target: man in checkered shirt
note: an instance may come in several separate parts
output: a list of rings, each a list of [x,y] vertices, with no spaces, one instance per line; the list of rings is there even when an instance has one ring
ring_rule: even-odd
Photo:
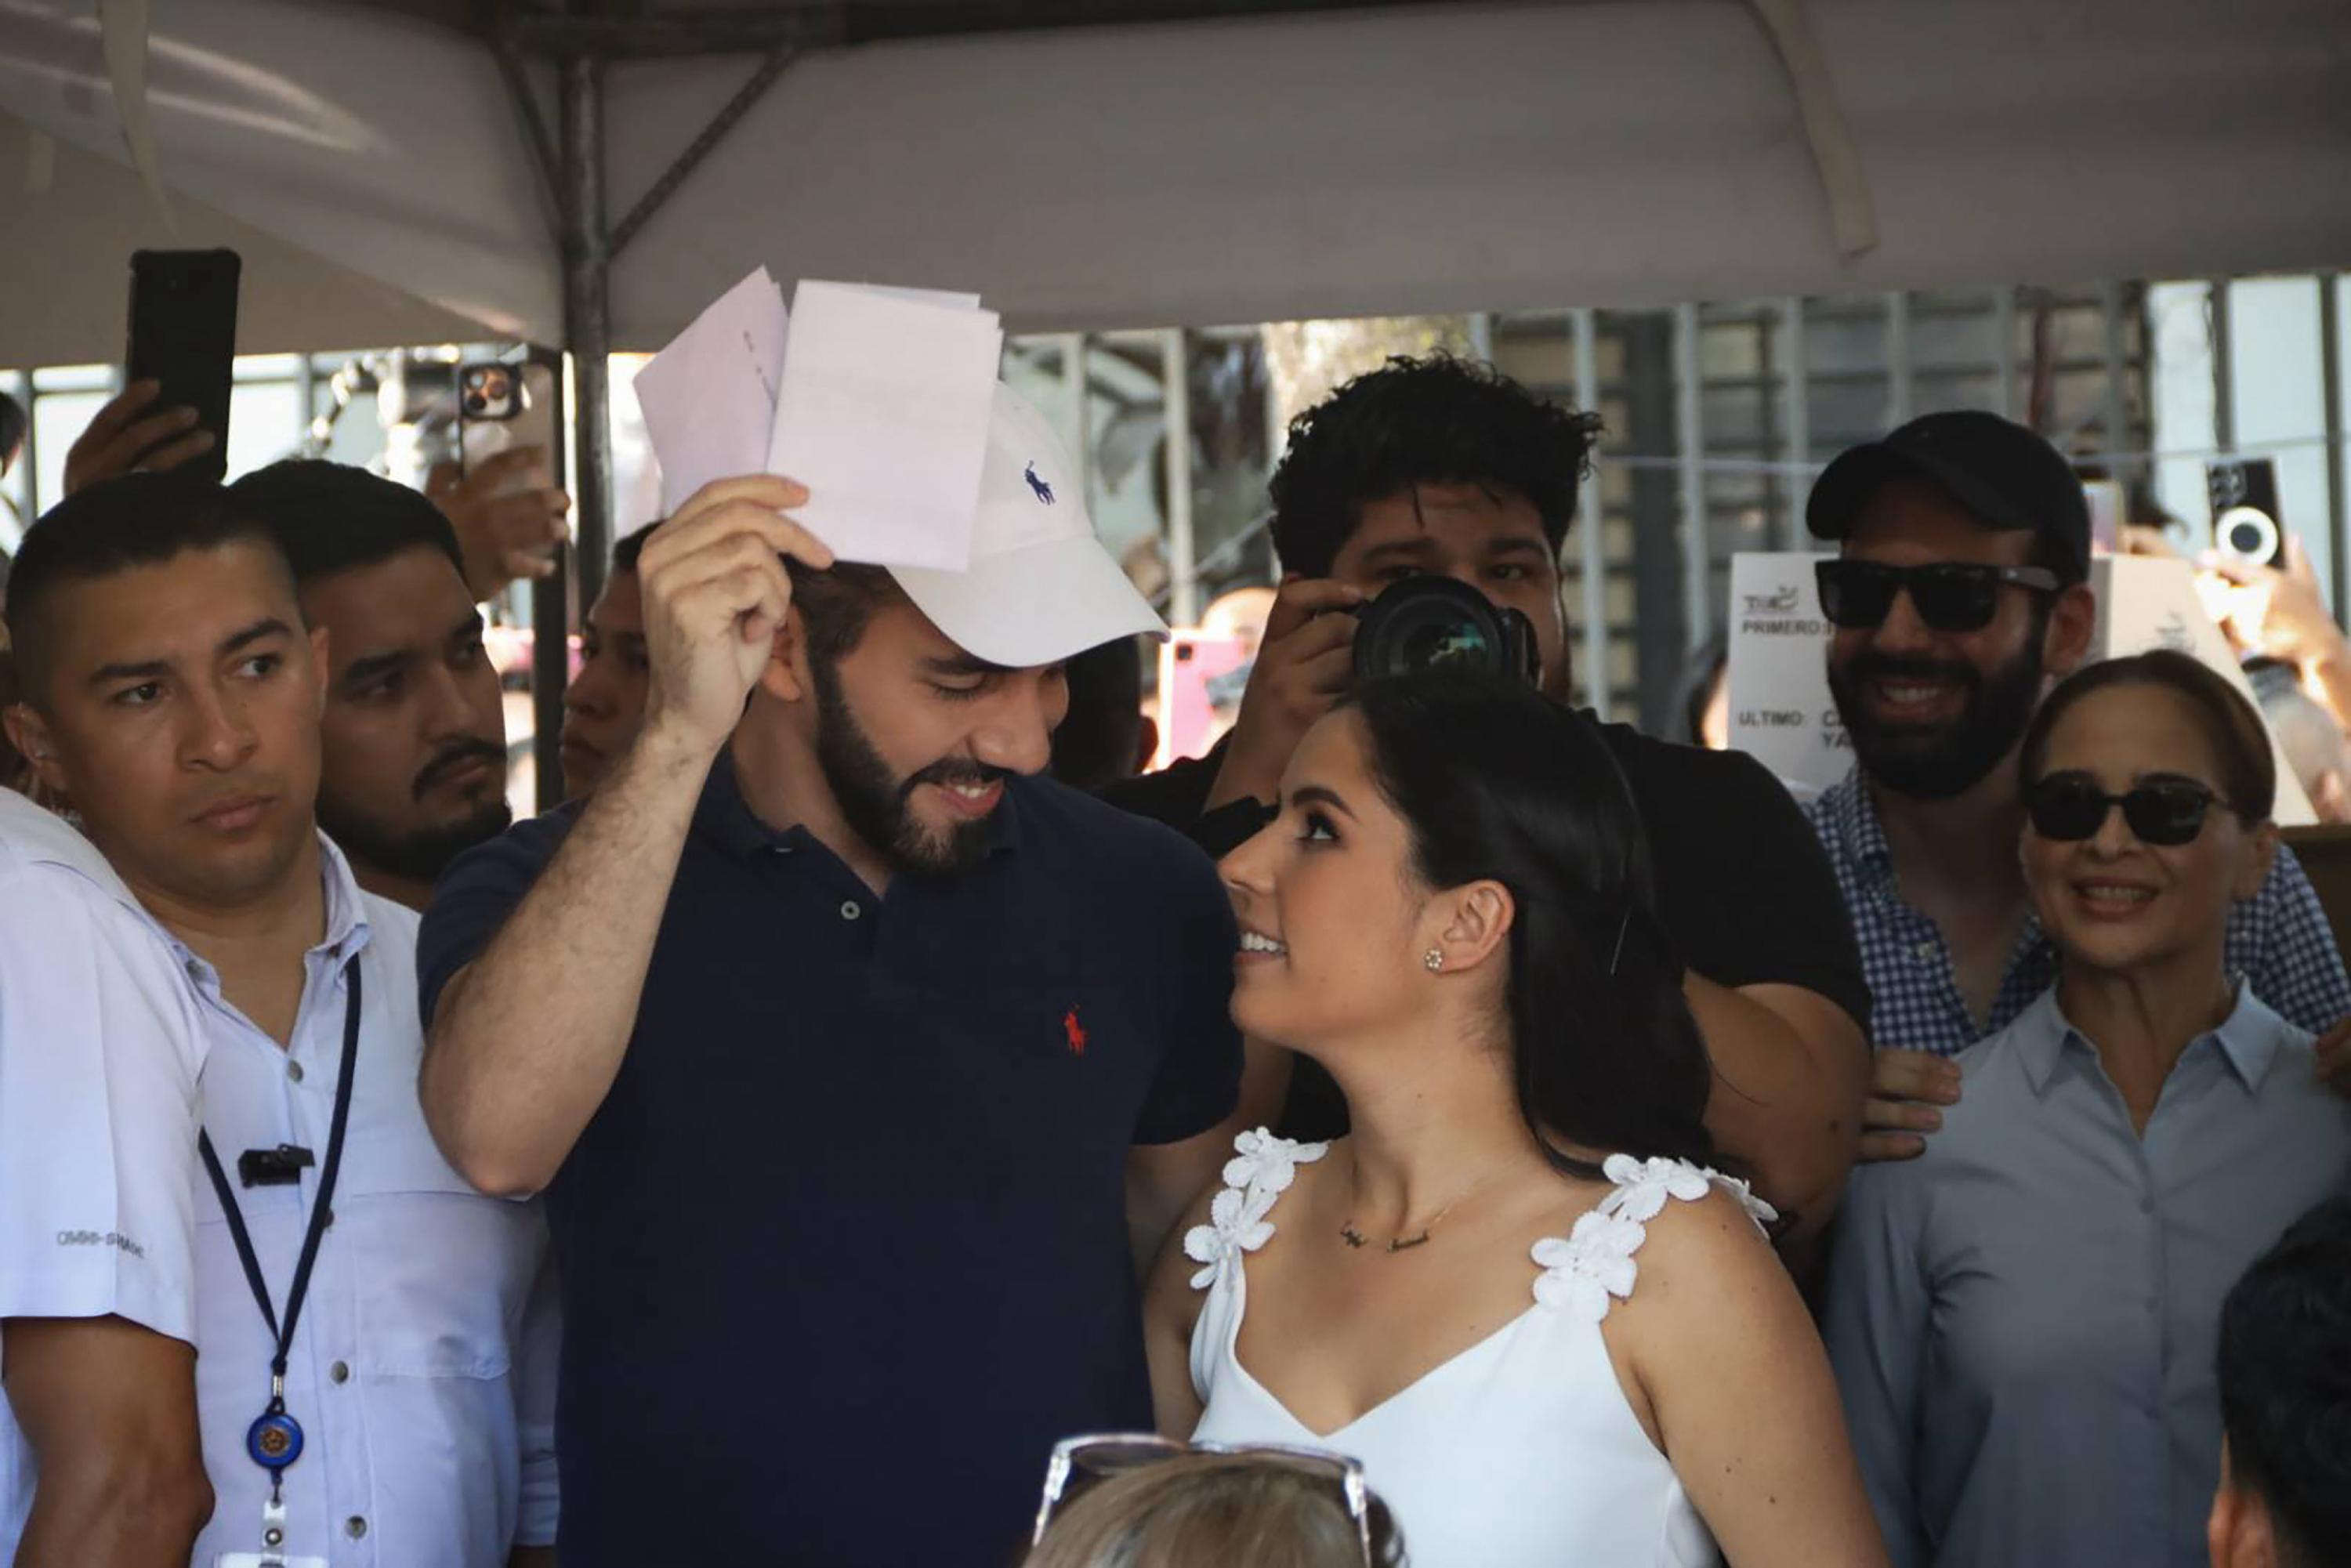
[[[2087,510],[2080,483],[2061,454],[2032,431],[1987,413],[1933,413],[1842,455],[1824,472],[1807,503],[1810,531],[1842,545],[1839,560],[1822,567],[1823,609],[1835,627],[1829,659],[1832,692],[1856,759],[1855,770],[1808,805],[1851,912],[1872,997],[1876,1067],[1860,1155],[1864,1160],[1916,1157],[1960,1090],[1957,1053],[2008,1024],[2055,980],[2057,956],[2030,910],[2018,852],[2023,826],[2016,757],[2027,723],[2045,689],[2084,662],[2095,625]],[[2351,983],[2313,888],[2291,852],[2282,848],[2263,888],[2232,913],[2226,960],[2283,1018],[2321,1037],[2322,1063],[2351,1090]]]

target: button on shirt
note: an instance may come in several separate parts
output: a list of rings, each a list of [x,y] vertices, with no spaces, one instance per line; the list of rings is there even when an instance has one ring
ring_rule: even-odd
[[[339,1185],[291,1353],[285,1396],[308,1446],[285,1476],[290,1554],[321,1556],[339,1568],[503,1563],[512,1544],[552,1542],[558,1500],[552,1446],[556,1320],[544,1219],[538,1207],[480,1197],[441,1157],[423,1123],[415,1087],[423,1044],[414,995],[414,913],[358,889],[340,852],[320,841],[327,899],[327,938],[305,956],[306,985],[289,1044],[282,1048],[224,999],[213,968],[183,946],[210,1044],[202,1086],[204,1121],[249,1229],[274,1305],[282,1315],[329,1138],[347,1005],[344,963],[358,955],[363,1002],[354,1090]],[[273,1339],[259,1313],[211,1184],[197,1173],[198,1413],[216,1505],[193,1562],[257,1550],[267,1484],[245,1450],[245,1431],[267,1401]],[[236,1169],[239,1152],[287,1144],[311,1149],[317,1160],[294,1185],[242,1186]]]
[[[175,1340],[195,1343],[193,1189],[204,1035],[175,956],[97,851],[64,822],[13,791],[0,790],[0,1317],[120,1318]],[[37,1482],[33,1456],[4,1396],[0,1398],[0,1563],[14,1562]]]
[[[652,953],[634,1031],[612,1086],[547,1193],[566,1304],[561,1416],[565,1568],[738,1561],[745,1552],[833,1568],[998,1568],[1018,1554],[1052,1443],[1070,1433],[1147,1427],[1152,1416],[1123,1191],[1130,1148],[1202,1134],[1232,1112],[1240,1048],[1227,1013],[1238,935],[1214,867],[1182,838],[1044,779],[1009,779],[987,854],[967,873],[896,877],[879,896],[806,831],[775,831],[751,814],[722,755],[703,794]],[[524,824],[450,868],[425,923],[419,967],[427,1005],[505,923],[576,820],[568,812]]]
[[[1892,852],[1874,801],[1856,769],[1803,808],[1825,847],[1852,917],[1871,997],[1870,1032],[1873,1045],[1951,1056],[2005,1027],[2055,983],[2056,952],[2029,910],[1984,1025],[1978,1025],[1959,988],[1948,946],[1936,922],[1904,901],[1897,887]],[[2351,982],[2315,893],[2291,851],[2281,845],[2271,872],[2253,899],[2234,905],[2227,927],[2224,962],[2286,1020],[2319,1035],[2351,1015]]]
[[[2051,992],[2004,1030],[1961,1054],[1963,1096],[1918,1160],[1856,1169],[1840,1218],[1824,1330],[1866,1483],[1896,1564],[1974,1568],[2110,1563],[2143,1568],[2202,1568],[2221,1436],[2214,1369],[2220,1305],[2241,1272],[2311,1206],[2351,1187],[2351,1108],[2316,1081],[2311,1036],[2282,1019],[2244,987],[2222,1026],[2189,1044],[2166,1082],[2142,1137],[2089,1042],[2069,1026]]]

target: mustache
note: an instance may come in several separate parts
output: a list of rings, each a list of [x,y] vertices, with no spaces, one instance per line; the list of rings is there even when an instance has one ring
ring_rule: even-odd
[[[449,773],[465,764],[477,760],[500,767],[505,764],[507,755],[503,747],[475,737],[451,743],[421,770],[413,783],[413,794],[418,800]]]
[[[917,787],[927,783],[942,787],[967,786],[984,788],[1013,776],[1011,770],[983,764],[969,759],[947,758],[933,763],[910,777],[899,790],[899,797],[902,801],[909,798]]]

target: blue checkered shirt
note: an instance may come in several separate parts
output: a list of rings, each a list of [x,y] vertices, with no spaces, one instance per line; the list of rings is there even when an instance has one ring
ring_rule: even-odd
[[[1949,948],[1937,924],[1905,902],[1897,890],[1891,850],[1873,801],[1855,770],[1804,807],[1833,865],[1852,917],[1873,1002],[1872,1043],[1951,1056],[2007,1026],[2054,983],[2057,954],[2029,911],[1984,1026],[1976,1024],[1958,983]],[[2281,846],[2273,871],[2254,898],[2231,910],[2223,959],[2230,972],[2247,977],[2254,995],[2294,1025],[2320,1035],[2351,1015],[2351,983],[2314,891],[2291,852]]]

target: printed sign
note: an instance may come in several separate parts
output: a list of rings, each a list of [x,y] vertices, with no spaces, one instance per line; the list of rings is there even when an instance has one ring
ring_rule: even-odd
[[[1813,553],[1748,553],[1733,556],[1729,617],[1728,695],[1731,746],[1750,753],[1783,781],[1817,789],[1838,782],[1851,768],[1851,753],[1826,683],[1826,656],[1831,629],[1819,610],[1813,564],[1827,557]]]

